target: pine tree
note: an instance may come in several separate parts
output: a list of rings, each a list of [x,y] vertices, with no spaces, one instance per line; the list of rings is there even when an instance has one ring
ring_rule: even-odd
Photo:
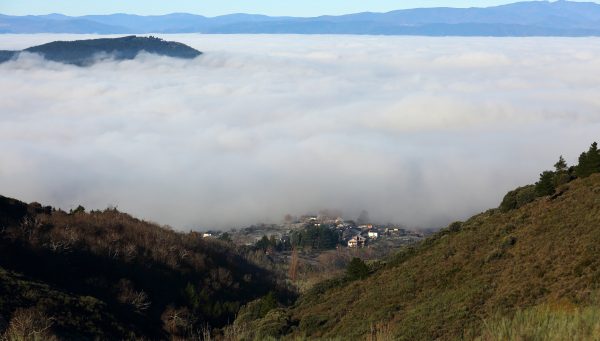
[[[593,142],[588,151],[581,154],[579,158],[579,163],[577,167],[576,174],[578,177],[583,178],[588,176],[594,173],[600,172],[600,153],[596,142]]]
[[[587,154],[589,164],[589,168],[591,172],[592,173],[596,173],[600,172],[600,151],[598,150],[598,146],[596,142],[594,142],[590,147]]]
[[[584,153],[581,153],[578,160],[578,164],[576,169],[576,173],[577,177],[582,178],[589,176],[591,172],[589,168],[588,154],[586,152],[582,152]]]
[[[558,161],[554,166],[555,168],[554,182],[554,186],[557,187],[564,184],[569,182],[570,180],[570,176],[568,173],[568,166],[561,154]]]
[[[561,154],[558,161],[554,166],[557,173],[562,172],[566,172],[567,168],[567,164],[564,159],[562,155]]]
[[[540,179],[535,185],[535,192],[538,197],[554,194],[555,190],[554,180],[555,176],[555,173],[551,171],[545,171],[540,175]]]

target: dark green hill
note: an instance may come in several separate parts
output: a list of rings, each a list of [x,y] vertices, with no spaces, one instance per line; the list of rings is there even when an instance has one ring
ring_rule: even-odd
[[[35,204],[26,204],[16,200],[0,196],[0,336],[19,336],[40,328],[45,330],[42,340],[54,335],[62,339],[79,339],[84,338],[119,339],[130,338],[165,339],[172,336],[191,337],[205,326],[220,327],[234,319],[241,305],[272,292],[284,301],[289,292],[277,286],[270,273],[250,263],[240,255],[232,244],[202,238],[198,233],[180,233],[137,219],[113,209],[86,213],[81,207],[70,213]]]
[[[83,66],[92,64],[98,59],[103,59],[110,58],[116,60],[123,60],[132,59],[142,52],[177,58],[192,59],[202,54],[202,53],[182,43],[167,41],[154,37],[146,37],[129,36],[118,38],[107,38],[86,40],[68,41],[57,41],[41,45],[28,48],[22,51],[0,51],[0,62],[4,62],[13,58],[22,52],[36,53],[42,55],[45,59],[58,62]]]
[[[238,320],[236,328],[265,335],[286,335],[292,337],[387,340],[452,340],[456,339],[513,340],[537,340],[600,339],[600,217],[600,173],[559,184],[551,194],[539,197],[512,209],[492,209],[462,222],[454,223],[418,245],[403,251],[383,265],[375,266],[366,279],[352,280],[346,277],[321,283],[299,298],[295,305],[285,310],[274,310],[263,318],[252,322]],[[556,175],[562,176],[563,165],[558,163]]]

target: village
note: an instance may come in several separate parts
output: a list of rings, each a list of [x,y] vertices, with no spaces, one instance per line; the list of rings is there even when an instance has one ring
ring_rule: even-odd
[[[206,238],[218,238],[230,240],[237,245],[251,246],[255,245],[265,238],[269,240],[272,246],[279,245],[284,249],[290,249],[300,245],[311,247],[307,241],[307,231],[311,231],[315,238],[325,239],[330,238],[333,242],[324,244],[328,247],[316,247],[321,249],[344,248],[362,248],[376,246],[384,246],[395,247],[412,244],[424,238],[424,233],[412,230],[397,224],[378,224],[369,222],[365,219],[360,219],[360,223],[337,216],[333,217],[323,214],[317,215],[304,215],[297,218],[286,216],[283,223],[277,224],[259,224],[239,229],[234,229],[225,232],[213,231],[204,232],[202,236]]]

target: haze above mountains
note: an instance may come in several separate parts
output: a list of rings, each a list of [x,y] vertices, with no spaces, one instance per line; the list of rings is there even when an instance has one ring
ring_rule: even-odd
[[[485,8],[424,8],[392,11],[385,13],[360,13],[337,16],[324,16],[307,18],[291,17],[271,17],[262,15],[234,14],[209,18],[199,15],[180,13],[155,16],[142,16],[126,14],[92,15],[73,17],[57,14],[33,16],[16,16],[0,15],[0,33],[95,33],[99,34],[184,33],[233,34],[242,33],[279,34],[361,34],[394,35],[458,36],[600,36],[600,4],[585,2],[557,1],[555,2],[533,1]]]

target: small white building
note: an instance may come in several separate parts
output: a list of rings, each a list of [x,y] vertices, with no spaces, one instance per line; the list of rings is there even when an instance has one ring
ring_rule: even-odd
[[[352,248],[363,247],[365,246],[366,242],[366,238],[359,235],[356,235],[348,241],[348,247]]]
[[[369,231],[368,233],[368,237],[372,239],[377,239],[378,237],[378,232],[374,231]]]

